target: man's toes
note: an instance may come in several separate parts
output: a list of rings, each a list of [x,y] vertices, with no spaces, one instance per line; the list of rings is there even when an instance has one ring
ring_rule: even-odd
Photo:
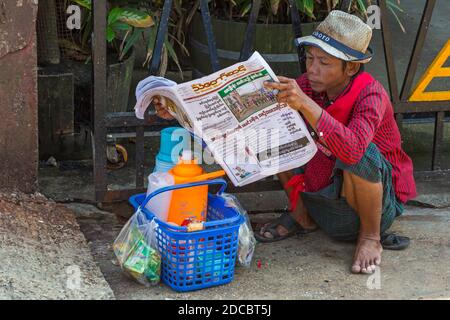
[[[265,232],[262,234],[265,238],[269,239],[273,239],[274,237],[272,233],[270,232]]]
[[[371,272],[375,271],[373,260],[368,260],[366,266],[367,264],[367,269],[370,273]]]
[[[361,273],[366,274],[372,274],[372,271],[368,268],[362,268],[362,269]]]
[[[374,262],[376,266],[379,266],[381,263],[381,259],[382,258],[379,257],[375,258]]]
[[[367,260],[363,262],[363,266],[361,270],[361,272],[365,274],[369,274],[373,272],[371,271],[369,262]]]
[[[268,222],[267,224],[263,225],[260,229],[259,234],[260,232],[260,235],[264,236],[264,235],[266,232],[267,234],[266,229],[269,224]]]
[[[375,271],[375,267],[372,261],[368,261],[367,264],[367,269],[370,274],[371,274]]]
[[[355,261],[357,262],[353,262],[355,263],[353,264],[351,269],[352,273],[360,273],[362,268],[361,267],[361,263],[359,261]]]
[[[375,257],[371,262],[371,264],[373,271],[376,271],[377,265],[378,267],[380,263],[380,259],[377,257]]]

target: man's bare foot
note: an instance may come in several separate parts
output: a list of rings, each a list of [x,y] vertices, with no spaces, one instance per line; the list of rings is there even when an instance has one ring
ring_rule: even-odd
[[[377,266],[381,265],[381,254],[383,250],[380,241],[372,238],[361,237],[358,241],[351,270],[354,273],[359,273],[370,274],[374,272]]]

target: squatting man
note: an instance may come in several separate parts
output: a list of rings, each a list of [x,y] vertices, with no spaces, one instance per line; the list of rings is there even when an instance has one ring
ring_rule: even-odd
[[[404,250],[409,244],[409,238],[387,232],[396,218],[402,214],[404,204],[416,195],[412,161],[401,148],[401,137],[395,119],[391,101],[383,86],[364,70],[364,65],[370,62],[373,55],[369,47],[373,30],[358,17],[335,9],[317,28],[312,35],[296,39],[297,45],[304,49],[306,54],[306,72],[296,79],[278,76],[279,82],[264,83],[268,89],[278,90],[277,101],[288,105],[299,112],[310,128],[318,148],[316,155],[304,166],[292,171],[279,173],[278,177],[290,199],[290,210],[262,227],[255,235],[260,242],[270,242],[279,241],[295,235],[307,234],[319,228],[335,240],[356,242],[356,248],[351,266],[352,273],[373,273],[380,264],[383,249]],[[153,102],[159,117],[166,119],[173,118],[156,97]]]

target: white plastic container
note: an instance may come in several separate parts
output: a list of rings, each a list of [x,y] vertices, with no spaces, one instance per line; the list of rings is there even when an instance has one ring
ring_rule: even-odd
[[[172,194],[172,191],[168,191],[159,194],[154,197],[147,203],[146,208],[152,213],[161,221],[167,222],[168,214],[170,206]],[[148,183],[147,196],[151,193],[161,188],[174,185],[174,178],[170,173],[166,172],[155,172],[150,174],[148,178]]]

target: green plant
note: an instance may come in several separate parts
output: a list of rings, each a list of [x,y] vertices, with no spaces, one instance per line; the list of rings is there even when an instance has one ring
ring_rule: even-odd
[[[322,21],[330,11],[339,7],[341,0],[294,0],[301,16],[303,22]],[[219,17],[227,17],[231,20],[246,20],[251,10],[252,0],[229,0],[225,1],[217,0],[212,0],[212,6],[214,14]],[[267,23],[290,23],[290,9],[288,0],[263,0],[259,16],[260,21]],[[350,10],[350,12],[359,16],[367,19],[367,7],[377,2],[370,0],[352,0]],[[395,17],[404,32],[404,28],[398,16],[398,12],[404,12],[400,5],[400,0],[387,0],[387,8]]]
[[[136,9],[127,7],[113,7],[108,11],[106,31],[106,40],[118,52],[118,60],[122,61],[128,52],[146,28],[152,28],[155,24],[152,18],[148,13],[140,11]],[[88,39],[92,31],[92,9],[91,0],[71,0],[85,9],[88,13],[83,21],[82,32],[82,39],[81,43],[83,48],[87,45]],[[120,36],[123,32],[125,34],[121,40]]]
[[[109,7],[107,19],[106,34],[106,39],[110,47],[116,51],[118,60],[121,61],[126,57],[130,50],[138,41],[143,40],[147,45],[147,56],[143,66],[147,66],[151,59],[156,38],[160,15],[160,9],[157,5],[150,8],[140,5],[140,1],[130,1],[110,0],[108,4]],[[78,53],[82,52],[87,60],[90,57],[89,50],[89,43],[93,28],[92,13],[92,0],[68,0],[75,3],[84,9],[81,31],[76,39],[67,45],[76,46]],[[182,70],[176,53],[173,47],[173,43],[178,41],[175,36],[169,33],[164,42],[161,63],[160,74],[165,74],[169,57],[175,62],[182,76]],[[186,52],[188,51],[180,41],[180,45]]]

